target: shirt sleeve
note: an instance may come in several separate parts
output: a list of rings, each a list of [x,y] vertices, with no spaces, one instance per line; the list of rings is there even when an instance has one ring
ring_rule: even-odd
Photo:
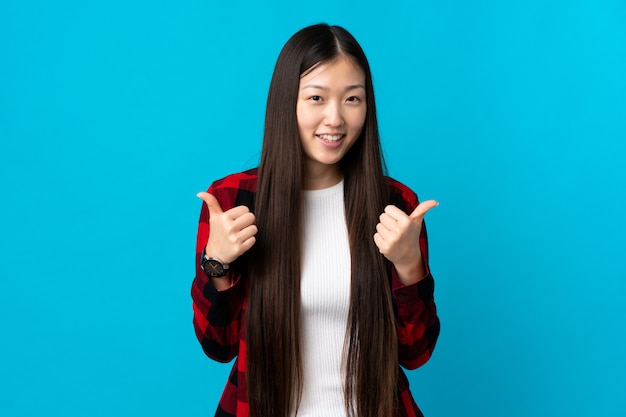
[[[402,366],[408,369],[415,369],[427,362],[431,356],[440,332],[440,324],[434,300],[434,281],[432,275],[428,274],[426,278],[414,284],[396,288],[393,293],[398,305],[398,321],[397,325],[399,352],[399,361]]]
[[[228,362],[238,354],[244,304],[245,292],[242,276],[232,271],[225,279],[231,278],[233,285],[225,291],[218,291],[214,286],[212,281],[200,267],[201,257],[210,233],[208,206],[203,202],[201,210],[198,228],[195,258],[195,277],[192,284],[191,292],[193,312],[193,323],[196,335],[205,353],[211,358],[220,362]],[[224,209],[229,209],[232,198],[225,194],[231,193],[228,189],[217,189],[212,185],[208,191],[216,197]]]

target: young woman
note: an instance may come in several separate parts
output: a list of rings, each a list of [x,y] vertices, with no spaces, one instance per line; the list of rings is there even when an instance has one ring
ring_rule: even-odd
[[[192,288],[195,332],[207,356],[223,363],[237,357],[215,416],[285,417],[290,416],[338,416],[363,417],[422,416],[410,393],[407,379],[400,367],[414,369],[429,360],[440,330],[433,297],[434,283],[427,264],[427,239],[422,217],[438,203],[432,200],[418,204],[417,196],[403,184],[384,176],[371,74],[367,60],[357,41],[343,28],[321,24],[301,29],[286,43],[277,61],[268,95],[262,153],[260,167],[213,182],[206,193],[197,194],[203,201],[197,238],[196,273]]]

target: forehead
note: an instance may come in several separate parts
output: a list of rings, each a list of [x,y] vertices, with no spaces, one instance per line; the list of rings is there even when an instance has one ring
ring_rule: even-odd
[[[337,58],[329,61],[324,61],[314,66],[300,77],[300,85],[303,87],[312,82],[318,83],[323,82],[329,84],[335,84],[348,83],[352,84],[357,83],[364,84],[365,80],[365,75],[363,71],[354,59],[344,55],[342,55]]]

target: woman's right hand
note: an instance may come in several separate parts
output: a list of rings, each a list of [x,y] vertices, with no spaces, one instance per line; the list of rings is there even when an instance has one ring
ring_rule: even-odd
[[[210,216],[209,220],[210,228],[209,238],[205,248],[205,253],[207,257],[215,258],[226,264],[230,264],[240,256],[250,249],[256,241],[255,236],[258,230],[255,224],[255,215],[245,206],[238,206],[226,211],[223,211],[218,201],[213,195],[206,192],[201,192],[196,195],[203,200],[208,206]]]

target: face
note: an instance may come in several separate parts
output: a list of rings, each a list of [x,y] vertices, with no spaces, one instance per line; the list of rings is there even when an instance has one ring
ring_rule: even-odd
[[[357,140],[362,130],[366,115],[365,74],[351,58],[343,56],[335,60],[320,64],[300,79],[297,106],[297,119],[300,139],[304,153],[305,189],[325,188],[338,183],[342,177],[339,162]]]

